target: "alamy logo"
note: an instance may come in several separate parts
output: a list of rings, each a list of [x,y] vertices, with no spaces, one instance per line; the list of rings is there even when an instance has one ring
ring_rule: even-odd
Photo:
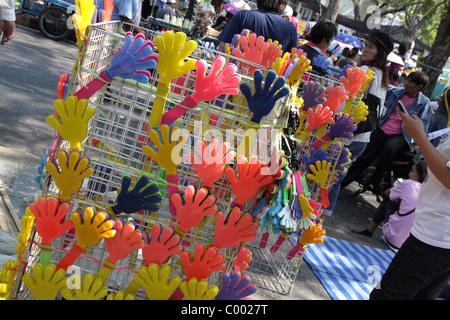
[[[375,5],[369,5],[366,10],[366,14],[371,16],[367,19],[367,27],[370,29],[381,29],[381,11],[379,7]]]
[[[367,276],[368,274],[367,283],[371,285],[375,285],[375,288],[378,289],[380,288],[381,274],[381,270],[379,266],[375,265],[369,265],[366,271]]]

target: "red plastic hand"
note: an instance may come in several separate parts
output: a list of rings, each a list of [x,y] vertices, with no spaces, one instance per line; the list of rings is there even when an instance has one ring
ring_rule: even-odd
[[[246,270],[249,266],[249,265],[252,260],[252,253],[249,248],[243,247],[238,251],[238,252],[237,256],[234,262],[234,264],[236,267],[238,269],[242,271]]]
[[[101,21],[103,22],[110,21],[111,19],[113,8],[113,0],[103,0],[103,9],[101,12]]]
[[[256,195],[260,188],[273,182],[273,177],[269,175],[264,175],[260,172],[263,166],[257,157],[252,157],[248,163],[246,156],[240,156],[238,159],[238,168],[239,176],[237,176],[234,170],[230,167],[225,168],[225,173],[231,184],[233,193],[236,197],[235,202],[236,205],[242,207],[246,201],[253,199]]]
[[[210,194],[206,188],[201,188],[197,190],[195,186],[190,185],[185,189],[184,202],[180,193],[174,193],[171,199],[176,211],[176,215],[178,219],[179,225],[177,229],[182,231],[182,233],[187,233],[188,229],[197,226],[205,216],[217,213],[218,207],[214,205],[216,202],[216,197]]]
[[[239,92],[240,75],[236,73],[237,68],[233,63],[229,63],[224,67],[226,59],[221,56],[217,56],[214,60],[209,71],[208,75],[206,75],[206,61],[202,60],[197,61],[196,66],[196,79],[194,85],[195,92],[191,97],[196,103],[203,101],[211,101],[223,94],[237,95]]]
[[[219,144],[219,139],[212,139],[207,146],[204,140],[198,140],[196,146],[195,152],[187,153],[187,159],[195,169],[195,173],[203,180],[205,188],[213,188],[215,182],[219,180],[223,173],[225,165],[235,157],[235,151],[230,151],[230,147],[229,143],[223,143]]]
[[[281,57],[282,55],[281,45],[279,45],[278,41],[271,42],[270,40],[268,41],[269,45],[266,51],[264,51],[262,58],[261,65],[266,66],[264,67],[270,68],[273,64],[277,58]]]
[[[63,233],[73,228],[73,224],[71,220],[61,223],[64,219],[70,207],[69,203],[63,203],[60,205],[58,198],[47,196],[49,197],[41,197],[30,205],[30,209],[36,220],[36,229],[38,233],[42,238],[41,243],[45,245],[52,245],[52,240],[58,238]]]
[[[252,215],[248,214],[242,215],[240,208],[234,208],[231,212],[225,225],[224,224],[225,218],[222,212],[216,213],[216,226],[214,234],[215,240],[212,245],[219,248],[229,248],[241,242],[246,241],[254,242],[257,238],[256,233],[258,229],[257,225],[253,221]]]
[[[198,279],[205,279],[213,272],[218,271],[224,269],[227,265],[223,262],[224,258],[223,254],[218,254],[218,249],[214,247],[210,247],[205,252],[205,248],[204,244],[198,244],[195,249],[193,257],[189,251],[184,251],[180,253],[180,258],[183,264],[183,270],[188,280],[194,277]]]
[[[333,121],[333,113],[330,109],[329,107],[323,107],[323,106],[319,104],[316,108],[315,113],[312,108],[307,109],[308,115],[308,125],[307,130],[312,131],[322,126],[323,124],[328,123]]]
[[[240,36],[239,41],[244,52],[242,53],[239,48],[234,48],[232,52],[236,57],[252,62],[256,64],[261,65],[262,60],[264,53],[269,47],[269,43],[265,42],[263,36],[259,36],[257,37],[255,33],[251,33],[248,38],[245,36]],[[253,66],[250,66],[248,72],[249,74],[253,74],[257,67]]]
[[[145,244],[142,236],[142,232],[135,228],[135,224],[132,222],[126,222],[124,226],[122,219],[114,219],[114,230],[116,230],[116,234],[113,238],[109,238],[105,239],[106,249],[109,254],[108,260],[114,264],[119,260],[123,260],[134,250],[143,248]]]
[[[340,80],[344,86],[347,91],[350,98],[354,98],[355,94],[360,90],[362,83],[366,81],[368,77],[363,69],[362,71],[359,67],[357,67],[353,69],[349,67],[346,71],[347,75],[347,79],[341,75]]]
[[[182,252],[182,246],[180,245],[181,237],[175,234],[173,229],[169,227],[165,228],[162,231],[162,226],[159,224],[154,224],[152,227],[151,236],[147,235],[144,239],[146,244],[142,251],[143,259],[144,257],[145,262],[144,266],[148,267],[149,263],[154,263],[158,265],[162,265],[170,256],[178,254]]]
[[[338,109],[342,102],[344,102],[348,100],[347,92],[339,86],[337,86],[334,88],[330,85],[327,90],[327,99],[323,104],[324,107],[329,107],[332,112],[334,112]]]

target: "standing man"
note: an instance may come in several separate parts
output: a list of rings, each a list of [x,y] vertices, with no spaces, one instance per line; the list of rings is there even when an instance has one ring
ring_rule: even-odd
[[[291,52],[292,48],[297,48],[297,33],[294,25],[290,22],[284,19],[279,15],[284,11],[287,4],[287,0],[257,0],[257,5],[258,9],[254,10],[242,10],[236,13],[233,17],[227,24],[221,33],[218,37],[220,41],[219,49],[221,49],[225,43],[231,43],[232,39],[235,34],[240,34],[242,30],[247,29],[253,31],[258,36],[263,36],[266,42],[270,39],[279,41],[277,42],[282,45],[283,52]]]
[[[0,35],[1,45],[7,44],[13,39],[15,32],[15,2],[12,0],[0,0]]]
[[[139,26],[145,26],[141,22],[142,0],[114,0],[113,3],[114,6],[111,18],[111,21],[115,21],[119,20],[120,21],[135,25],[134,29],[135,33],[143,32]],[[143,34],[146,35],[146,33]]]

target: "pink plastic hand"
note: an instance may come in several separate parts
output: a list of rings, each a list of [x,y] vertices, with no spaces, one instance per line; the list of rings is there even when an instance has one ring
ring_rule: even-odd
[[[269,45],[266,51],[264,51],[262,58],[261,65],[265,66],[265,67],[269,68],[272,66],[276,59],[282,56],[282,52],[281,47],[277,41],[271,42],[269,39]]]
[[[224,258],[223,254],[218,254],[218,249],[214,247],[209,247],[205,252],[205,248],[204,244],[198,244],[195,249],[193,257],[189,251],[184,251],[180,253],[180,258],[183,264],[183,270],[188,280],[194,277],[198,279],[206,279],[213,272],[218,271],[224,269],[227,265],[223,262]]]
[[[324,107],[329,107],[332,112],[334,112],[338,109],[342,102],[344,102],[348,100],[347,92],[339,86],[337,86],[334,88],[330,85],[327,90],[328,96],[327,94],[327,99],[323,104]]]
[[[308,123],[307,130],[312,131],[322,126],[323,124],[328,123],[333,121],[333,113],[330,109],[329,107],[323,107],[323,106],[319,104],[316,108],[315,113],[312,108],[307,109],[308,115]]]
[[[123,260],[134,250],[140,249],[144,247],[144,242],[141,231],[135,228],[135,224],[132,222],[126,222],[124,226],[122,219],[114,219],[114,230],[116,230],[116,234],[113,238],[109,238],[105,239],[106,249],[109,254],[108,261],[114,264],[119,260]]]
[[[353,69],[349,67],[346,71],[347,75],[347,78],[346,78],[342,76],[340,78],[341,83],[343,84],[345,88],[348,93],[349,98],[354,98],[355,94],[360,90],[362,83],[366,81],[368,77],[363,69],[362,71],[359,67],[357,67]]]
[[[234,264],[236,267],[238,269],[242,271],[246,270],[249,266],[249,265],[252,260],[252,253],[249,248],[243,247],[238,251],[238,253],[234,262]]]
[[[185,189],[184,202],[180,193],[175,193],[171,199],[176,211],[176,215],[179,223],[177,230],[183,235],[187,233],[188,229],[194,227],[200,223],[205,216],[217,213],[218,207],[214,205],[216,202],[216,196],[210,195],[208,190],[204,188],[197,189],[194,185],[190,185]]]
[[[265,42],[263,36],[257,37],[255,33],[253,33],[248,36],[250,37],[240,36],[239,41],[244,52],[243,52],[238,48],[233,48],[232,53],[237,57],[249,61],[256,64],[261,65],[262,60],[264,53],[269,47],[269,43]],[[257,67],[253,66],[249,66],[248,73],[253,74]]]
[[[32,203],[29,207],[35,218],[36,224],[36,229],[38,233],[42,238],[41,244],[50,245],[52,244],[52,240],[58,238],[63,233],[73,228],[73,224],[71,220],[66,221],[62,223],[70,207],[69,203],[63,203],[60,205],[58,198],[49,196],[39,198],[38,200]]]
[[[253,221],[252,215],[248,214],[242,215],[240,208],[234,208],[228,216],[228,221],[224,225],[225,218],[222,212],[216,213],[216,226],[214,234],[215,240],[212,245],[218,248],[229,248],[241,242],[246,241],[252,242],[257,240],[256,233],[258,229],[257,225]]]
[[[154,263],[158,265],[162,265],[170,256],[178,254],[182,252],[182,246],[180,245],[181,237],[175,234],[173,229],[169,227],[165,228],[162,231],[162,226],[159,224],[154,224],[152,227],[151,236],[148,235],[144,238],[145,242],[145,246],[142,251],[143,259],[144,257],[145,262],[144,266],[148,267],[150,263]]]
[[[240,156],[238,159],[238,170],[239,174],[237,177],[234,170],[230,167],[225,168],[225,173],[231,184],[233,193],[236,197],[234,204],[242,208],[246,201],[253,199],[256,195],[260,188],[273,182],[273,177],[269,175],[264,175],[261,173],[263,166],[257,157],[252,157],[248,163],[246,156]]]
[[[219,180],[223,173],[225,165],[235,157],[235,151],[230,151],[230,147],[229,143],[219,143],[219,140],[214,138],[210,140],[207,146],[204,140],[198,140],[196,146],[195,152],[187,153],[187,159],[195,169],[195,173],[203,180],[204,187],[209,188],[213,188],[215,182]]]

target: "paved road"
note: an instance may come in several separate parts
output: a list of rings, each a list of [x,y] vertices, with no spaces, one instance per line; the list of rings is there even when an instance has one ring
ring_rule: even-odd
[[[39,162],[52,135],[53,130],[46,124],[45,118],[54,111],[52,104],[56,97],[57,82],[61,73],[71,71],[77,55],[77,48],[73,43],[52,41],[43,37],[39,31],[18,26],[16,35],[12,43],[6,46],[0,47],[0,179],[8,190],[14,207],[19,211],[19,216],[22,216],[27,205],[33,201],[33,195],[40,192],[34,178]],[[351,233],[351,229],[360,229],[367,226],[377,205],[374,197],[368,193],[352,198],[352,193],[357,187],[353,184],[343,191],[332,216],[325,219],[324,226],[328,236],[383,249],[388,249],[380,238],[381,230],[376,230],[373,239]],[[267,290],[259,290],[254,298],[273,299],[326,300],[330,298],[307,264],[303,262],[292,290],[289,295],[280,295]]]

